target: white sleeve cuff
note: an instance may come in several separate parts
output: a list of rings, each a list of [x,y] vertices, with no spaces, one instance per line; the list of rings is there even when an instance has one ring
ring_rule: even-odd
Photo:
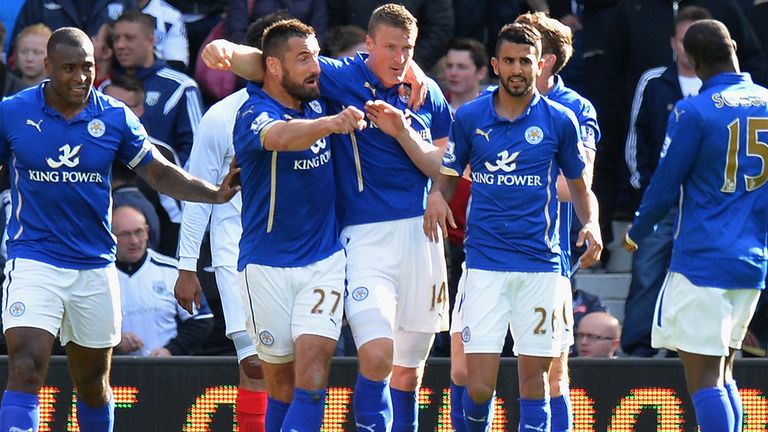
[[[197,258],[193,257],[180,257],[178,261],[178,269],[181,270],[197,272]]]

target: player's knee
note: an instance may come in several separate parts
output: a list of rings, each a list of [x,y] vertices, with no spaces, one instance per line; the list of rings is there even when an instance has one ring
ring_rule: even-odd
[[[253,380],[260,380],[264,379],[264,372],[259,359],[255,354],[251,356],[247,357],[240,361],[240,368],[243,373],[248,379]]]
[[[493,395],[495,390],[495,386],[490,383],[485,383],[478,380],[475,380],[467,382],[466,389],[470,397],[475,403],[480,404],[484,403],[490,399]]]
[[[392,372],[393,362],[393,350],[392,341],[387,339],[377,339],[362,345],[358,351],[360,370],[363,375],[369,379],[379,381],[385,379]]]
[[[8,387],[15,388],[30,393],[37,393],[44,382],[45,378],[45,372],[44,361],[33,356],[23,355],[17,355],[9,358],[9,370]]]
[[[420,386],[423,373],[423,368],[412,368],[402,367],[395,365],[393,369],[391,382],[391,386],[402,391],[415,391]]]

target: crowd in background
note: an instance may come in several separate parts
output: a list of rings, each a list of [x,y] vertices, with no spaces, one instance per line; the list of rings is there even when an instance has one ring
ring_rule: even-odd
[[[673,42],[681,9],[698,5],[727,26],[737,43],[740,65],[758,83],[768,83],[768,2],[759,0],[400,0],[417,18],[420,31],[415,50],[415,61],[439,81],[454,109],[494,82],[488,66],[498,30],[524,11],[546,11],[573,30],[574,57],[560,74],[564,81],[594,104],[602,133],[597,149],[593,188],[600,203],[600,220],[605,244],[612,242],[612,221],[630,221],[648,181],[640,181],[636,158],[644,148],[633,136],[635,124],[654,86],[648,71],[681,63]],[[169,159],[183,167],[188,158],[196,128],[207,107],[246,84],[232,73],[210,70],[199,59],[198,52],[205,43],[218,37],[245,43],[250,23],[275,11],[313,25],[326,55],[339,58],[365,50],[366,23],[374,8],[387,2],[368,0],[313,0],[293,1],[217,0],[197,1],[175,0],[5,0],[0,15],[0,95],[6,97],[45,80],[46,42],[52,31],[65,26],[79,27],[90,35],[94,43],[97,74],[95,87],[126,103],[141,119],[153,141]],[[163,255],[176,256],[181,209],[181,204],[144,186],[130,170],[115,165],[113,183],[115,206],[128,205],[140,210],[148,228],[147,246]],[[578,351],[605,357],[614,356],[619,348],[621,325],[610,314],[596,313],[578,330]],[[225,335],[220,303],[204,245],[198,273],[215,318],[213,331],[193,352],[206,355],[233,354],[233,347]],[[745,345],[752,354],[765,356],[768,325],[765,307],[759,306]],[[650,327],[647,339],[621,340],[626,355],[647,357],[659,354],[650,348]],[[605,310],[598,298],[576,290],[574,307],[578,314]],[[448,240],[449,271],[461,261],[461,235]],[[635,329],[651,325],[643,315],[626,314],[625,335],[636,335]],[[633,271],[633,289],[647,289],[640,283],[647,261]],[[341,338],[338,354],[353,354],[352,343]],[[445,341],[438,338],[433,354],[447,356]],[[672,106],[663,104],[650,114],[665,118]],[[9,198],[3,197],[4,220],[8,216]],[[627,311],[637,298],[631,290]],[[603,264],[611,259],[605,250]],[[466,57],[450,55],[466,51]]]

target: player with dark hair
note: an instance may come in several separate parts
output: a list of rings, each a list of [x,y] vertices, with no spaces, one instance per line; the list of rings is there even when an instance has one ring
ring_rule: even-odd
[[[423,81],[427,95],[422,107],[408,107],[409,99],[419,99],[420,94],[404,82],[414,80],[413,52],[417,35],[416,19],[403,5],[387,4],[376,9],[371,17],[366,40],[368,54],[337,60],[321,57],[319,81],[323,97],[333,103],[367,110],[370,128],[341,137],[341,144],[334,148],[334,167],[337,183],[341,238],[347,254],[347,291],[349,295],[345,310],[358,350],[360,369],[353,400],[355,417],[358,427],[376,431],[390,430],[417,431],[418,427],[417,392],[435,332],[447,329],[448,317],[445,261],[442,244],[431,244],[421,231],[425,190],[429,178],[437,177],[451,122],[449,106],[436,83],[430,79]],[[258,79],[263,73],[259,51],[217,40],[205,48],[202,55],[209,67],[228,68],[250,79]]]
[[[466,268],[459,286],[463,293],[459,302],[460,332],[466,357],[467,385],[462,400],[466,431],[486,431],[491,425],[500,354],[508,327],[512,332],[517,356],[520,397],[520,430],[551,431],[548,375],[554,359],[561,357],[571,290],[563,276],[558,222],[557,177],[561,171],[566,178],[576,212],[583,224],[577,244],[590,243],[580,260],[583,266],[590,266],[599,259],[602,245],[597,219],[597,201],[588,186],[586,165],[580,152],[581,145],[578,124],[572,111],[539,95],[535,82],[543,67],[541,34],[528,24],[513,24],[503,27],[498,36],[496,55],[491,62],[500,79],[500,88],[459,108],[443,161],[443,167],[429,194],[423,228],[429,238],[438,240],[454,222],[447,202],[467,165],[472,167],[472,204],[467,219]]]
[[[13,216],[8,227],[9,234],[3,321],[9,353],[9,376],[0,411],[0,430],[36,431],[38,427],[38,392],[45,380],[54,338],[58,333],[67,352],[69,370],[77,392],[77,414],[80,431],[112,431],[114,403],[108,381],[112,348],[120,341],[120,297],[115,266],[115,242],[110,230],[110,168],[116,159],[131,168],[151,186],[178,199],[220,203],[228,201],[240,188],[231,186],[237,171],[233,169],[218,188],[189,175],[166,160],[147,140],[146,132],[134,114],[124,105],[92,89],[94,74],[94,50],[92,42],[82,30],[66,27],[54,32],[48,42],[46,69],[51,79],[0,103],[0,160],[7,163],[11,175]]]
[[[355,107],[348,107],[335,115],[329,115],[324,102],[319,101],[319,45],[312,28],[294,19],[280,21],[267,28],[262,39],[264,74],[263,86],[250,82],[247,87],[249,98],[238,112],[233,131],[233,140],[237,160],[243,171],[242,218],[243,233],[240,242],[238,268],[251,317],[248,325],[262,363],[269,398],[266,419],[266,431],[319,431],[322,424],[327,381],[331,360],[342,325],[345,257],[339,240],[335,209],[335,186],[331,153],[331,134],[348,133],[364,127],[363,113]]]
[[[631,251],[637,250],[637,242],[651,234],[655,224],[675,205],[680,206],[668,275],[657,299],[652,331],[652,346],[677,351],[684,367],[687,387],[695,409],[697,421],[702,432],[741,431],[743,423],[743,408],[737,385],[733,378],[733,364],[736,351],[740,349],[761,291],[765,286],[768,257],[768,156],[768,89],[752,83],[750,75],[740,73],[735,44],[725,26],[717,20],[701,20],[690,26],[683,39],[683,46],[691,64],[703,83],[699,95],[678,101],[669,117],[666,137],[658,166],[644,195],[633,225],[625,236],[624,247]]]

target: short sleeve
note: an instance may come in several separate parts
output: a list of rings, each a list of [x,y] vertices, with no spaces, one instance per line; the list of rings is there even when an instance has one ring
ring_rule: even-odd
[[[144,127],[134,113],[126,107],[123,107],[124,117],[125,121],[123,139],[118,150],[117,158],[128,167],[132,169],[150,162],[153,158],[152,151],[153,145],[149,142],[147,133]]]
[[[268,130],[278,122],[284,121],[281,114],[274,106],[270,106],[256,101],[247,101],[241,108],[236,121],[233,134],[233,139],[238,152],[242,152],[259,151],[264,150],[264,139]]]
[[[457,118],[453,123],[451,127],[448,141],[442,162],[441,173],[446,175],[455,176],[461,176],[467,164],[471,150],[471,141],[467,138],[468,134],[464,131],[464,124],[462,116],[457,114]]]

